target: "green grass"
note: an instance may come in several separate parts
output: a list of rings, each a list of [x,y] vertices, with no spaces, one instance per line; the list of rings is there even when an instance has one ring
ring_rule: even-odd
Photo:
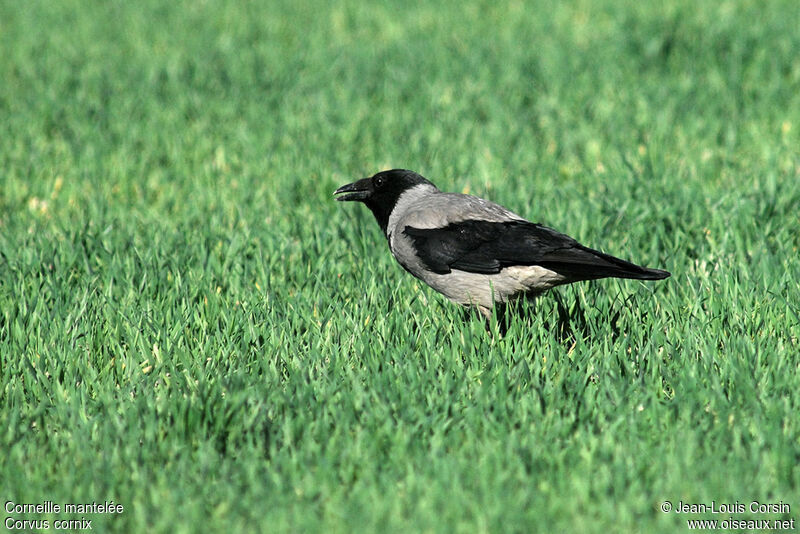
[[[659,502],[786,502],[790,514],[733,517],[800,519],[800,37],[800,9],[794,0],[757,2],[499,2],[94,2],[3,1],[0,11],[0,498],[18,503],[115,501],[125,506],[120,516],[86,515],[100,532],[384,531],[389,532],[670,532],[687,530],[684,516],[660,513]],[[332,202],[335,187],[389,166],[416,169],[445,190],[474,192],[611,253],[674,273],[665,282],[602,281],[559,288],[513,319],[506,337],[486,335],[482,322],[418,283],[394,263],[371,216],[363,207]],[[21,519],[69,519],[78,517],[25,514]]]

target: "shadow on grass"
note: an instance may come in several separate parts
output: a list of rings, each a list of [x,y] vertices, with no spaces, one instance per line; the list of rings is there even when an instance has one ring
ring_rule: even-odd
[[[527,328],[543,327],[549,330],[560,343],[569,348],[579,340],[589,341],[600,332],[607,334],[608,330],[597,323],[599,320],[611,330],[611,340],[617,340],[622,334],[619,323],[623,311],[635,295],[630,295],[622,301],[616,298],[610,304],[610,313],[589,313],[593,307],[588,307],[576,294],[570,302],[565,302],[564,296],[557,291],[551,291],[542,296],[496,305],[492,319],[488,321],[475,309],[465,309],[464,317],[477,315],[483,319],[487,332],[491,333],[495,330],[501,336],[506,336],[514,321],[520,322],[523,330]],[[555,311],[555,318],[543,315]],[[544,302],[540,299],[552,299],[552,304]]]

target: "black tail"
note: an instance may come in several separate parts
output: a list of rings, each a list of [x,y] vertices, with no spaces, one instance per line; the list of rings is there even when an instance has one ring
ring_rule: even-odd
[[[575,280],[588,280],[612,277],[617,278],[647,280],[658,280],[668,278],[672,274],[664,270],[646,268],[587,247],[578,245],[569,250],[569,258],[562,258],[567,261],[542,262],[541,265]],[[562,254],[566,251],[560,251]]]

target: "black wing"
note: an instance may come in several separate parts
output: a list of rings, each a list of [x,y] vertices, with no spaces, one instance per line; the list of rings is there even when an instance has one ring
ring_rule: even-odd
[[[521,220],[494,222],[479,220],[465,220],[442,228],[422,229],[406,226],[403,233],[411,239],[417,254],[429,270],[441,274],[448,273],[453,269],[483,274],[494,274],[509,266],[518,265],[539,265],[575,280],[611,277],[643,279],[661,279],[669,276],[669,272],[653,269],[647,269],[581,245],[572,238],[541,225]]]

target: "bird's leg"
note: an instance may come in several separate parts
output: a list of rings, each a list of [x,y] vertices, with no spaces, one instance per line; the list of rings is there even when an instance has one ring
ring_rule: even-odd
[[[491,326],[492,320],[492,309],[476,304],[475,307],[483,317],[484,321],[484,325],[485,329],[488,334],[493,335]]]
[[[485,320],[485,327],[488,333],[492,333],[492,321],[493,315],[496,316],[500,337],[504,337],[508,329],[508,317],[506,313],[506,306],[498,304],[496,304],[494,308],[488,308],[481,305],[476,305],[477,308],[483,316]]]

